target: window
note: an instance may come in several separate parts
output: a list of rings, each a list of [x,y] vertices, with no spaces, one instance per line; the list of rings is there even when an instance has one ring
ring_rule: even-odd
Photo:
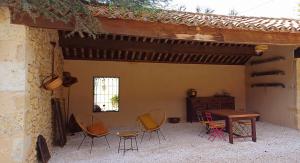
[[[119,78],[113,77],[94,77],[94,106],[93,111],[96,112],[110,112],[119,111]]]

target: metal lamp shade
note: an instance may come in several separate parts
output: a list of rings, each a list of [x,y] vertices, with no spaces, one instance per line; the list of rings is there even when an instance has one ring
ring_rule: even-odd
[[[62,79],[57,76],[54,77],[47,81],[43,83],[44,88],[48,90],[54,90],[62,85],[63,82]]]

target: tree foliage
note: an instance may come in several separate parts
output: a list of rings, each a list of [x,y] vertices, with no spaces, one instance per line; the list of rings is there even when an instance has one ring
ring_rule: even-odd
[[[43,16],[52,21],[62,21],[65,23],[74,23],[75,28],[73,32],[78,32],[81,34],[84,32],[89,34],[91,36],[95,36],[95,34],[101,31],[101,23],[98,19],[93,16],[91,12],[88,8],[88,5],[104,5],[115,6],[121,8],[125,8],[129,10],[137,12],[146,11],[151,11],[162,8],[166,6],[170,0],[0,0],[0,6],[4,6],[8,7],[14,11],[13,14],[20,13],[27,13],[34,21],[38,16]]]
[[[205,14],[210,14],[214,13],[215,10],[208,8],[207,7],[204,11]]]
[[[216,11],[215,10],[210,8],[206,8],[203,10],[199,7],[201,6],[197,6],[196,9],[196,13],[201,13],[208,14],[212,14]]]
[[[185,5],[180,5],[182,6],[179,6],[177,10],[180,11],[184,12],[185,10],[186,12],[186,8],[187,9]]]
[[[124,7],[131,10],[132,11],[146,10],[153,9],[164,8],[170,4],[168,3],[172,0],[92,0],[88,2],[90,3],[94,3],[95,4],[99,3],[111,5],[115,6]]]
[[[231,9],[228,14],[230,16],[237,16],[239,14],[235,9]]]

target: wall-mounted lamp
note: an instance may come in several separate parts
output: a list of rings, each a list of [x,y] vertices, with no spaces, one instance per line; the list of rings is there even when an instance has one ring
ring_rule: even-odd
[[[259,45],[255,46],[255,51],[258,55],[262,55],[267,49],[268,51],[268,45]]]
[[[57,76],[49,76],[45,78],[42,83],[42,87],[46,89],[47,90],[54,90],[62,85],[63,82],[61,78]]]

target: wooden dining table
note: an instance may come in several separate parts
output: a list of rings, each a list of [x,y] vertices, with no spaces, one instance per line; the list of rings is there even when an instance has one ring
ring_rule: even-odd
[[[260,115],[257,113],[245,111],[240,111],[229,109],[214,109],[210,110],[205,110],[205,112],[209,112],[210,113],[213,115],[224,118],[226,123],[226,130],[228,133],[229,137],[229,141],[232,145],[233,143],[233,135],[234,137],[233,128],[233,123],[234,121],[245,120],[250,120],[251,122],[251,133],[252,141],[255,142],[256,142],[256,120]],[[246,136],[236,135],[238,137],[244,137]]]

